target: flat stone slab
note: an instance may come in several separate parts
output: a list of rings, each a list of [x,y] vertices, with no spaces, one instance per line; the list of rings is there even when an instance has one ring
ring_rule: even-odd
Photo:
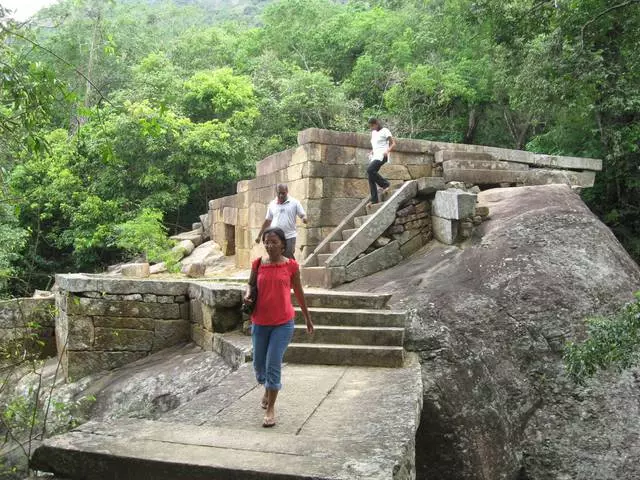
[[[244,479],[415,479],[414,441],[422,404],[421,370],[417,357],[410,355],[402,368],[377,368],[285,365],[283,369],[283,387],[276,409],[278,425],[268,430],[261,427],[264,412],[259,405],[263,390],[256,384],[250,365],[244,365],[213,387],[156,421],[130,419],[107,423],[88,423],[68,433],[45,441],[33,454],[34,467],[73,479],[116,479],[120,480],[150,478],[155,480]]]

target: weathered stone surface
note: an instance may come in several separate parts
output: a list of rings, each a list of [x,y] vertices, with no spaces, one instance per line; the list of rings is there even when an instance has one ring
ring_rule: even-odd
[[[420,196],[431,196],[437,192],[437,191],[445,189],[445,185],[444,181],[442,177],[428,177],[424,178],[417,179],[417,194]]]
[[[331,177],[322,179],[323,183],[323,196],[329,198],[352,197],[363,198],[369,195],[369,189],[368,180],[363,178],[333,178]]]
[[[458,158],[454,158],[443,163],[443,170],[445,173],[445,177],[447,177],[446,172],[453,170],[497,170],[502,171],[506,170],[513,171],[525,171],[529,170],[529,166],[526,164],[504,161],[489,159]],[[484,156],[486,154],[480,154]]]
[[[191,323],[191,340],[204,350],[207,351],[212,351],[213,347],[213,332],[206,330],[200,324]]]
[[[195,248],[195,244],[190,240],[182,240],[172,248],[172,251],[175,252],[178,257],[181,258],[185,257],[189,255],[193,252]]]
[[[312,199],[301,202],[307,213],[310,227],[319,226],[326,226],[337,225],[362,202],[362,198],[329,198],[325,199]]]
[[[184,232],[177,235],[171,236],[170,238],[179,242],[178,245],[180,245],[184,241],[191,241],[195,247],[199,245],[203,242],[203,237],[201,233],[197,231],[191,231],[187,232]],[[224,208],[229,208],[228,206]],[[191,247],[191,252],[193,249]]]
[[[385,246],[391,242],[391,241],[392,240],[387,237],[382,236],[380,237],[374,241],[373,246],[376,248],[380,248]]]
[[[68,335],[66,342],[66,348],[72,350],[88,350],[93,348],[95,337],[95,333],[93,321],[91,317],[76,315],[66,315],[66,328]]]
[[[227,224],[234,225],[236,226],[238,209],[234,207],[224,207],[222,210],[223,222]]]
[[[131,263],[122,265],[121,270],[121,274],[126,277],[143,278],[150,276],[150,267],[148,263]]]
[[[444,170],[444,179],[447,181],[456,180],[481,185],[511,184],[528,185],[542,185],[547,184],[560,183],[572,186],[589,187],[593,186],[595,179],[595,172],[591,171],[580,172],[565,170],[554,170],[550,169],[536,168],[524,171],[502,170],[458,169],[449,168]]]
[[[398,242],[394,241],[385,246],[376,250],[362,258],[356,260],[345,267],[345,281],[349,282],[388,268],[399,263],[402,259]]]
[[[46,290],[41,290],[35,289],[32,298],[53,298],[54,294],[53,292]]]
[[[257,163],[256,168],[256,175],[259,176],[267,175],[276,171],[284,169],[288,166],[296,149],[292,148],[269,156]]]
[[[482,203],[490,206],[492,219],[478,227],[479,238],[464,249],[440,247],[398,266],[348,285],[349,290],[393,293],[391,308],[412,310],[405,347],[419,352],[423,362],[424,408],[417,443],[417,478],[464,480],[523,478],[534,480],[591,478],[629,480],[640,478],[640,418],[637,414],[640,396],[635,380],[638,370],[619,375],[607,372],[580,388],[567,379],[562,360],[565,341],[584,338],[586,317],[609,314],[631,299],[632,293],[640,288],[640,270],[607,227],[594,216],[577,195],[564,185],[486,190],[479,195]]]
[[[152,346],[152,351],[155,352],[172,346],[184,343],[190,340],[190,326],[188,321],[182,320],[154,320],[154,332]]]
[[[429,216],[429,214],[425,212],[421,213],[415,213],[410,215],[404,216],[398,216],[394,222],[394,224],[399,225],[407,224],[408,223],[423,219]],[[414,210],[415,212],[415,207]]]
[[[199,300],[215,308],[222,307],[233,307],[240,306],[245,287],[242,285],[223,285],[212,283],[207,284],[191,284],[189,290],[189,296],[193,299]]]
[[[211,315],[211,319],[213,326],[213,331],[220,333],[228,332],[234,330],[240,326],[242,322],[242,317],[240,308],[236,307],[225,308],[223,307],[219,307],[212,310]]]
[[[403,257],[406,258],[412,255],[429,242],[433,237],[433,236],[430,230],[424,230],[417,233],[419,234],[414,236],[408,241],[400,246],[400,252]]]
[[[151,275],[166,272],[167,268],[165,262],[161,262],[156,264],[150,266],[150,267],[149,271]]]
[[[433,235],[436,240],[447,245],[451,245],[456,242],[458,235],[459,221],[439,217],[434,215],[435,216],[431,216],[431,223]]]
[[[114,369],[131,363],[146,356],[148,352],[142,351],[68,351],[66,354],[68,360],[67,375],[68,381],[74,381],[88,375]]]
[[[418,179],[426,177],[431,177],[433,168],[433,159],[425,160],[425,164],[420,164],[416,165],[408,164],[406,165],[409,173],[412,179]]]
[[[448,219],[457,220],[473,216],[475,212],[476,200],[477,196],[460,190],[451,189],[437,192],[434,200],[432,204],[432,214],[439,217]]]
[[[427,216],[425,217],[408,222],[403,225],[406,231],[407,230],[419,230],[430,226],[431,222],[429,217]]]
[[[354,233],[335,253],[329,260],[327,264],[328,267],[344,266],[349,264],[361,253],[375,241],[395,220],[398,207],[407,200],[415,196],[417,188],[416,181],[411,181],[406,183],[396,191],[388,201],[378,211],[374,213],[371,221],[365,226]]]
[[[482,216],[480,217],[485,217],[489,216],[489,207],[487,206],[476,206],[475,213],[475,215]]]
[[[118,329],[154,330],[155,320],[151,318],[129,317],[119,317],[93,316],[93,325],[96,327],[104,327]]]
[[[173,280],[157,280],[129,279],[115,278],[102,275],[76,274],[56,274],[56,285],[58,285],[59,289],[68,292],[98,292],[108,294],[118,294],[145,293],[165,295],[184,295],[190,286],[188,282]],[[60,308],[66,309],[66,305],[59,305]],[[63,301],[62,296],[58,300]]]
[[[435,163],[441,163],[449,161],[478,162],[491,162],[496,160],[493,155],[487,153],[462,150],[447,149],[436,151],[434,157]]]
[[[108,351],[142,351],[147,352],[151,350],[153,343],[153,332],[146,330],[123,329],[96,327],[95,334],[94,349]]]
[[[211,382],[203,382],[205,391],[185,403],[186,392],[199,390],[197,381],[187,381],[182,394],[169,404],[178,406],[165,414],[149,407],[149,399],[141,403],[159,417],[157,421],[126,419],[106,424],[88,423],[65,435],[50,440],[35,454],[34,465],[42,469],[72,474],[74,478],[151,478],[159,480],[195,480],[215,478],[308,478],[327,479],[408,480],[415,477],[414,439],[419,420],[421,393],[420,367],[412,356],[402,369],[380,369],[287,365],[283,369],[289,395],[282,395],[277,427],[267,432],[250,413],[259,404],[261,392],[255,386],[255,379],[251,368],[245,364],[210,388]],[[139,378],[152,392],[156,391],[145,377],[171,377],[171,362],[165,361],[162,368],[150,369],[159,361],[153,361],[148,368],[142,368]],[[381,384],[388,385],[385,396],[375,395]],[[136,388],[137,395],[125,400],[136,405],[141,392]],[[172,385],[164,391],[176,392],[176,387]],[[188,366],[184,359],[179,366]],[[215,363],[210,369],[217,372]]]
[[[104,316],[139,317],[152,318],[180,318],[179,306],[176,304],[163,305],[163,304],[139,302],[114,301],[86,298],[74,297],[67,302],[67,313],[71,315]]]
[[[206,271],[206,266],[202,263],[189,263],[185,265],[184,264],[181,270],[183,274],[187,276],[192,278],[196,278],[203,277]]]
[[[409,230],[396,234],[392,235],[393,239],[397,241],[401,246],[403,245],[420,233],[420,230]]]
[[[410,205],[403,208],[397,211],[396,216],[399,217],[405,217],[412,214],[416,213],[416,207],[414,204],[410,204]]]

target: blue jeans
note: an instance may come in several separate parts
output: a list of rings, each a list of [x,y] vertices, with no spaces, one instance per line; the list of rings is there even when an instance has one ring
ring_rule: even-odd
[[[253,363],[254,369],[258,383],[265,386],[267,390],[279,390],[282,388],[281,381],[281,369],[283,357],[287,347],[292,338],[294,330],[294,319],[284,324],[276,326],[265,326],[253,324],[252,329],[253,359]]]

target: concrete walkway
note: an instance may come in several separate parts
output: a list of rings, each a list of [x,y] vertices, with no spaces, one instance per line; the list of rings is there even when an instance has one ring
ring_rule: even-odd
[[[379,368],[303,365],[286,365],[283,370],[284,388],[276,404],[277,424],[272,430],[261,427],[264,412],[259,405],[263,390],[256,385],[250,364],[245,364],[218,384],[156,421],[127,419],[111,423],[88,423],[69,433],[46,441],[36,452],[33,461],[38,468],[74,479],[152,479],[156,480],[241,479],[414,479],[414,440],[421,410],[422,392],[420,365],[414,356],[409,355],[403,368]]]

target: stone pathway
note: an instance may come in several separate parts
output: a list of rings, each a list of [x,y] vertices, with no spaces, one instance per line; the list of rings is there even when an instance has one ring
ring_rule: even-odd
[[[277,404],[277,425],[270,430],[260,427],[264,412],[259,406],[262,390],[256,385],[251,366],[247,363],[213,387],[156,421],[130,419],[107,423],[90,422],[67,434],[47,440],[37,451],[33,460],[36,467],[75,479],[152,479],[156,480],[241,479],[414,479],[414,440],[421,410],[422,392],[420,364],[414,356],[408,355],[402,368],[375,368],[344,366],[284,365],[283,374],[284,387]]]

